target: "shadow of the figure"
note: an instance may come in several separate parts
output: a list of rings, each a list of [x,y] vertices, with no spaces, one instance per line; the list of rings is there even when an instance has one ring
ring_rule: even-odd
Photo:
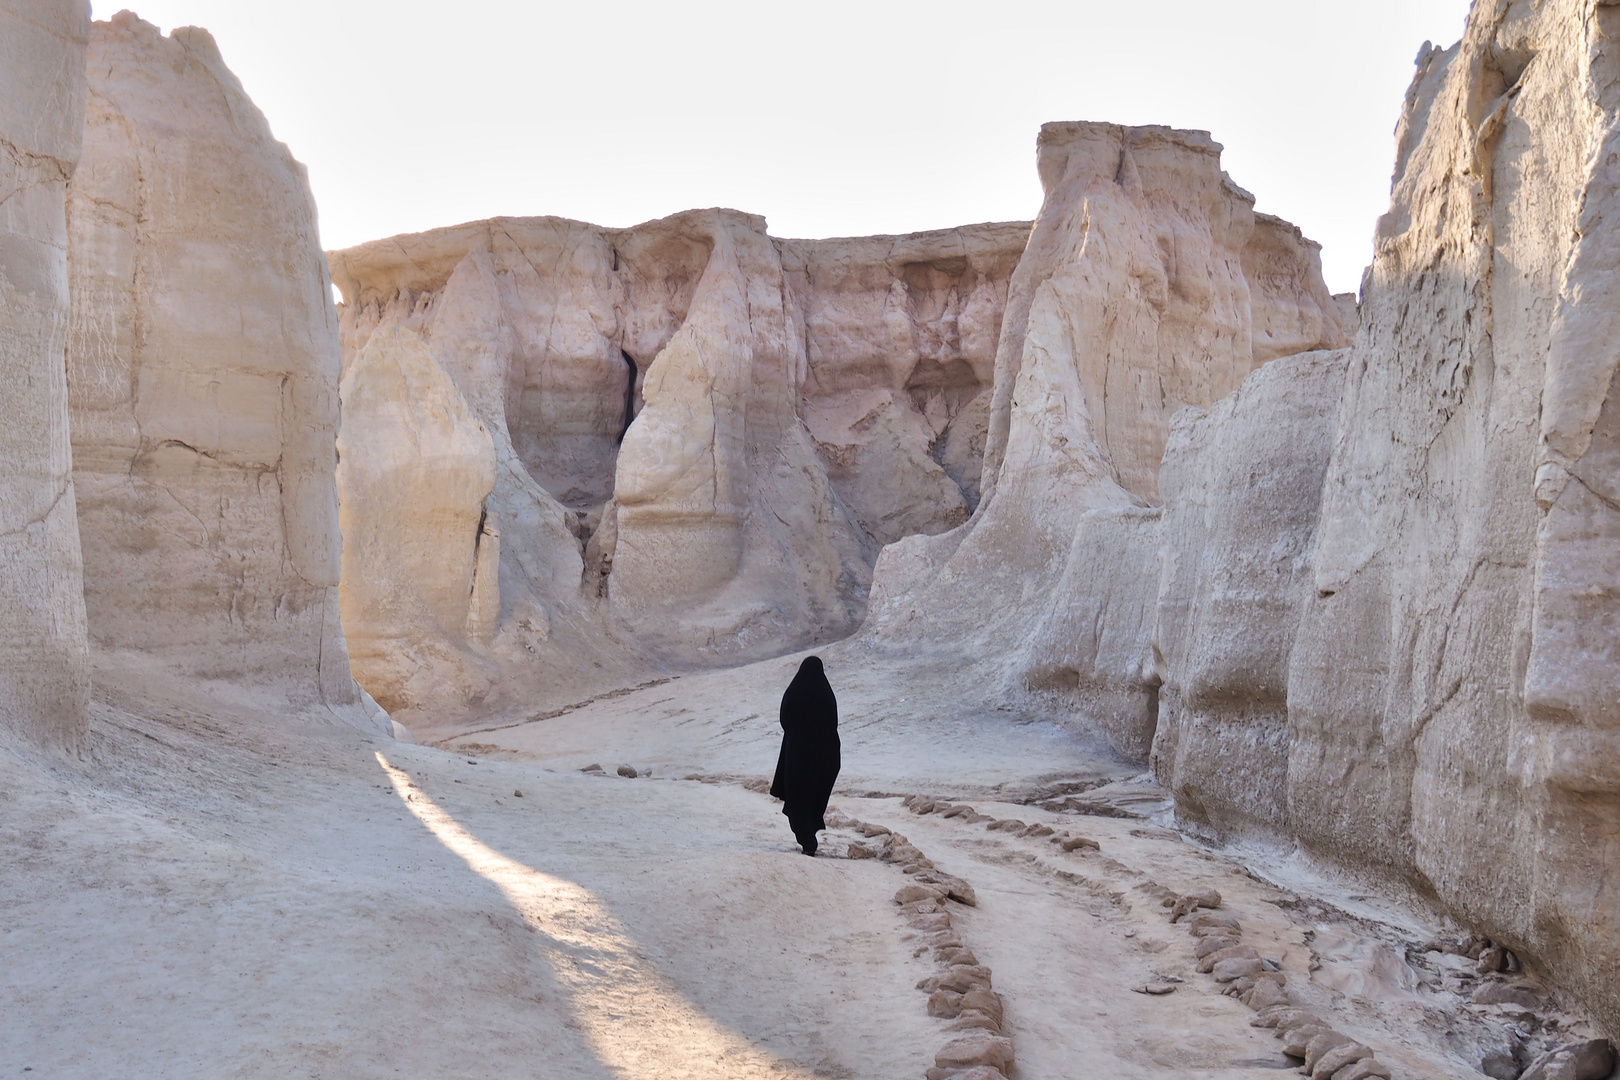
[[[403,804],[443,845],[500,890],[514,910],[536,934],[559,988],[566,994],[574,1020],[600,1062],[613,1073],[630,1080],[717,1076],[810,1080],[811,1074],[758,1048],[701,1012],[642,957],[634,939],[593,893],[571,881],[547,874],[501,854],[474,836],[380,753],[375,756]]]

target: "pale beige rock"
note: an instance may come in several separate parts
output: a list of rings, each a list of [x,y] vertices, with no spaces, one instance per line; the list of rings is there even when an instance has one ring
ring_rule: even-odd
[[[0,614],[0,725],[41,744],[76,747],[85,740],[89,679],[80,551],[68,426],[68,398],[64,361],[69,304],[65,191],[80,156],[89,14],[85,0],[0,0]]]
[[[1314,246],[1274,218],[1257,227],[1251,198],[1220,171],[1219,148],[1205,133],[1066,122],[1044,126],[1037,151],[1045,201],[1011,282],[997,355],[983,475],[984,499],[970,524],[936,537],[912,536],[883,550],[876,566],[864,638],[875,646],[916,637],[961,642],[974,657],[989,657],[1013,686],[1062,694],[1060,707],[1126,757],[1145,761],[1153,731],[1158,674],[1152,655],[1152,598],[1157,589],[1158,470],[1173,413],[1186,404],[1208,406],[1235,388],[1258,363],[1289,350],[1345,344],[1336,307],[1321,284]],[[1257,353],[1253,331],[1258,317],[1266,335]],[[1265,278],[1251,288],[1245,266]]]
[[[1480,0],[1459,45],[1424,51],[1400,122],[1390,210],[1380,221],[1320,512],[1313,585],[1289,667],[1288,823],[1317,856],[1408,879],[1489,936],[1537,958],[1614,1028],[1620,1026],[1620,882],[1603,869],[1620,858],[1614,827],[1620,795],[1620,394],[1616,393],[1614,220],[1620,209],[1614,162],[1620,122],[1613,41],[1620,32],[1620,7],[1569,0],[1533,5]]]
[[[1156,776],[1175,796],[1181,820],[1219,834],[1257,831],[1285,835],[1289,737],[1286,701],[1289,656],[1302,609],[1312,594],[1310,559],[1323,478],[1337,425],[1346,358],[1344,352],[1313,352],[1280,359],[1252,373],[1238,390],[1207,410],[1184,410],[1174,420],[1160,476],[1164,505],[1154,646],[1163,669],[1153,753]]]
[[[294,704],[338,709],[348,720],[392,730],[351,678],[338,609],[339,540],[334,472],[339,342],[307,178],[229,72],[208,32],[184,27],[169,35],[126,11],[92,28],[82,164],[69,187],[69,256],[73,302],[68,345],[69,394],[90,638],[103,648],[143,650],[200,677],[274,686]]]
[[[344,544],[341,598],[353,671],[370,693],[389,711],[415,708],[441,697],[446,683],[470,699],[487,694],[493,673],[485,671],[468,647],[488,640],[499,605],[495,582],[499,536],[484,503],[495,485],[496,455],[490,434],[420,340],[407,329],[394,328],[374,334],[346,372],[341,385],[344,420],[339,438],[337,479]]]

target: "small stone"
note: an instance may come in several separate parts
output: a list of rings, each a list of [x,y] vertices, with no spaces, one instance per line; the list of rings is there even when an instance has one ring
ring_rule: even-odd
[[[1224,949],[1234,947],[1240,944],[1240,939],[1234,935],[1212,935],[1198,940],[1194,948],[1195,958],[1201,959]]]
[[[1051,826],[1044,824],[1037,824],[1029,826],[1024,832],[1023,835],[1031,837],[1051,836],[1055,831]]]
[[[1278,1005],[1285,1005],[1290,1000],[1282,987],[1270,979],[1257,981],[1253,989],[1241,1000],[1252,1009],[1258,1011]]]
[[[1615,1048],[1605,1038],[1575,1043],[1544,1054],[1533,1062],[1519,1080],[1603,1080],[1615,1069],[1616,1059]]]
[[[1251,946],[1239,944],[1235,944],[1207,954],[1199,959],[1196,969],[1202,973],[1210,973],[1222,961],[1233,959],[1259,959],[1258,952]]]
[[[1005,1073],[1014,1064],[1015,1058],[1012,1042],[1006,1038],[985,1033],[972,1033],[951,1040],[936,1053],[935,1064],[942,1068],[963,1068],[975,1066],[989,1066]]]
[[[686,781],[702,781],[704,778],[702,774],[692,773],[683,775],[682,779]]]
[[[935,805],[934,800],[921,799],[909,805],[909,809],[915,814],[921,815],[930,813],[934,809]]]
[[[601,773],[604,771],[601,765],[596,763],[593,763],[579,770],[583,773]]]
[[[1370,1056],[1346,1066],[1333,1074],[1332,1080],[1391,1080],[1391,1073],[1388,1067]]]
[[[980,1011],[964,1009],[952,1024],[947,1025],[947,1029],[952,1031],[981,1030],[997,1035],[1001,1034],[1001,1024],[993,1017]]]
[[[879,853],[876,848],[857,842],[851,842],[848,847],[848,859],[875,859]]]
[[[1252,1026],[1279,1029],[1279,1033],[1290,1024],[1306,1019],[1314,1019],[1314,1015],[1305,1010],[1294,1007],[1274,1007],[1263,1011],[1251,1022]]]
[[[1256,975],[1263,970],[1263,963],[1256,957],[1234,957],[1215,964],[1211,973],[1216,983],[1229,983],[1235,980]]]
[[[968,907],[977,907],[976,894],[970,885],[961,879],[945,875],[941,884],[946,888],[948,897],[953,900]]]
[[[963,965],[974,966],[978,964],[978,959],[971,949],[964,947],[953,947],[948,949],[936,950],[936,959],[947,966]]]
[[[948,929],[951,925],[951,917],[948,912],[942,912],[915,915],[908,921],[908,925],[915,929],[926,931]]]
[[[1283,1053],[1291,1057],[1304,1058],[1310,1041],[1316,1036],[1333,1031],[1328,1025],[1318,1019],[1313,1022],[1293,1027],[1282,1035]]]
[[[962,993],[977,989],[989,989],[991,985],[991,969],[981,965],[953,965],[939,978],[939,987]]]
[[[860,831],[868,838],[879,836],[883,836],[892,835],[892,831],[881,825],[870,823],[864,823],[860,825]]]
[[[1192,935],[1199,937],[1210,936],[1218,932],[1236,934],[1241,933],[1241,925],[1236,917],[1228,912],[1220,911],[1200,911],[1189,918],[1185,924]]]
[[[636,769],[632,766],[628,764],[622,764],[617,767],[616,771],[619,776],[630,778],[636,778],[638,774]]]
[[[1140,986],[1132,988],[1134,992],[1154,996],[1162,996],[1176,992],[1176,988],[1173,984],[1158,982],[1151,982]]]
[[[962,994],[946,990],[937,990],[930,994],[927,1003],[927,1012],[929,1016],[948,1019],[955,1019],[962,1011]]]
[[[923,900],[929,900],[943,902],[947,894],[944,890],[928,884],[915,883],[903,886],[894,894],[893,902],[898,905],[904,905]]]
[[[1060,846],[1063,851],[1070,852],[1080,849],[1100,851],[1100,845],[1095,841],[1085,837],[1071,836],[1061,841]]]
[[[973,807],[963,805],[955,805],[944,811],[942,816],[947,819],[962,817],[974,813]]]
[[[1476,967],[1478,972],[1482,974],[1498,972],[1504,970],[1506,950],[1502,947],[1494,944],[1481,951],[1478,955]]]
[[[1171,905],[1172,909],[1170,920],[1173,923],[1201,908],[1212,909],[1220,907],[1222,898],[1218,891],[1211,890],[1201,893],[1184,895],[1174,900]]]
[[[1307,1064],[1312,1080],[1328,1080],[1337,1071],[1372,1054],[1372,1050],[1352,1039],[1346,1038],[1344,1042],[1328,1046],[1318,1053],[1313,1062],[1310,1047],[1307,1051]],[[1511,1076],[1497,1080],[1515,1080]]]
[[[523,797],[523,793],[519,790],[514,790],[513,795],[514,797],[519,798]]]
[[[991,1017],[999,1029],[1004,1017],[1004,1004],[999,994],[987,989],[972,989],[962,995],[961,1005],[964,1011],[974,1010]]]

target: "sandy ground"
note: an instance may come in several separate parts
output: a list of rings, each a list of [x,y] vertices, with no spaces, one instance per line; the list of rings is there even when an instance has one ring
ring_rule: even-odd
[[[798,855],[775,802],[743,785],[775,763],[777,701],[796,657],[661,682],[530,723],[441,735],[442,747],[383,742],[336,725],[289,717],[230,688],[190,686],[129,662],[100,661],[91,753],[67,762],[0,745],[0,1076],[61,1077],[750,1077],[920,1078],[951,1033],[913,985],[937,970],[891,897],[907,880],[894,865],[843,857],[856,832],[831,830],[823,858]],[[979,906],[957,910],[954,923],[1004,995],[1019,1078],[1262,1077],[1294,1065],[1246,1008],[1194,969],[1190,937],[1169,923],[1156,891],[1216,888],[1297,993],[1393,1066],[1396,1078],[1476,1077],[1479,1057],[1514,1021],[1495,1006],[1461,1005],[1454,974],[1411,957],[1410,946],[1438,929],[1412,910],[1353,902],[1350,889],[1271,854],[1267,881],[1168,830],[1159,794],[1058,726],[981,699],[967,675],[911,667],[907,677],[835,652],[828,672],[840,694],[845,768],[836,804],[846,815],[903,832],[937,864],[975,887]],[[900,794],[969,799],[980,813],[1092,836],[1102,850],[1064,853],[1050,843],[903,809]],[[1093,787],[1087,798],[1133,817],[1060,812],[1061,795]],[[1147,980],[1171,980],[1177,991],[1161,998],[1133,992]]]

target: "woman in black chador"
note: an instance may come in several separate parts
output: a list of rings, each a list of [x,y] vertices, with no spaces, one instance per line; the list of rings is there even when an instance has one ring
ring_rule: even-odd
[[[784,801],[783,811],[805,855],[815,855],[818,831],[826,828],[823,815],[840,768],[840,743],[837,731],[837,702],[818,657],[806,657],[783,696],[779,717],[784,734],[775,777],[769,794]]]

